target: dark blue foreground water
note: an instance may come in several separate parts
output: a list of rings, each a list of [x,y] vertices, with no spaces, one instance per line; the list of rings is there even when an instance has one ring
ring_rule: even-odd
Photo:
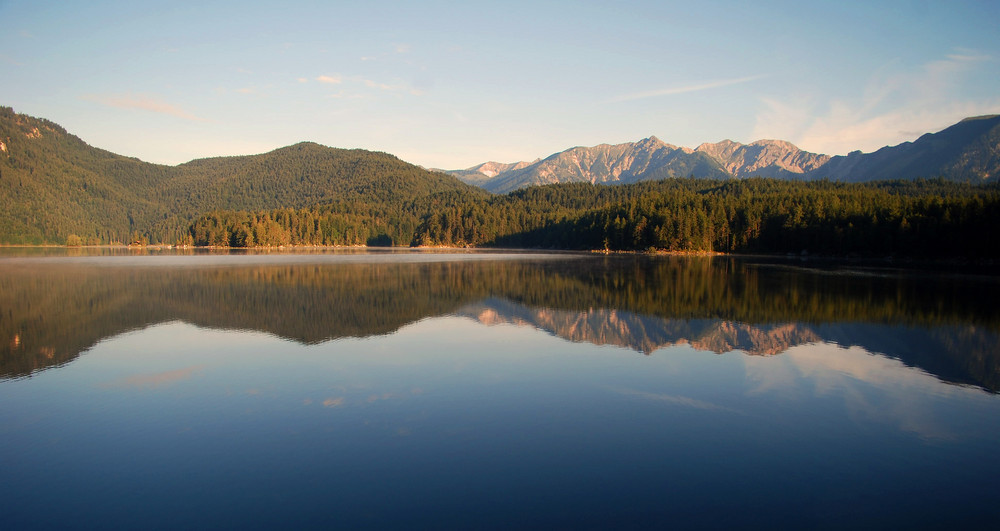
[[[0,387],[0,529],[90,527],[168,528],[383,527],[405,528],[922,527],[991,527],[1000,515],[1000,414],[996,315],[973,301],[999,292],[992,279],[835,268],[820,271],[726,259],[496,255],[330,255],[307,256],[21,258],[0,260],[3,377]]]

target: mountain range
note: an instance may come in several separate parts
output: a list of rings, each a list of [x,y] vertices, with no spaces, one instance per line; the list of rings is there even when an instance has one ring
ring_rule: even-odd
[[[588,147],[575,147],[532,162],[502,163],[488,162],[465,169],[447,171],[457,178],[495,193],[504,193],[529,186],[570,182],[621,184],[674,177],[745,178],[754,176],[806,180],[826,179],[851,182],[942,177],[950,180],[993,181],[1000,179],[1000,115],[968,118],[939,132],[926,134],[913,141],[867,153],[856,151],[844,156],[831,156],[804,151],[788,142],[780,140],[761,140],[747,144],[726,140],[716,143],[705,143],[693,149],[668,144],[653,136],[636,142]]]
[[[1000,115],[966,119],[940,132],[922,135],[917,140],[867,153],[831,157],[804,151],[787,142],[767,139],[744,145],[728,140],[691,149],[675,146],[652,137],[631,143],[572,148],[537,161],[509,163],[489,162],[459,171],[427,170],[382,152],[340,149],[304,142],[258,155],[205,158],[174,166],[152,164],[90,146],[52,121],[16,113],[10,107],[0,107],[0,216],[0,244],[66,243],[72,235],[84,244],[141,241],[172,243],[190,241],[190,227],[199,216],[218,211],[267,213],[279,209],[306,209],[336,203],[344,217],[361,213],[384,226],[389,213],[402,220],[392,241],[410,242],[409,232],[427,210],[438,208],[440,194],[467,197],[485,197],[485,191],[503,193],[535,185],[570,182],[621,184],[690,176],[713,179],[740,179],[757,176],[785,179],[855,181],[933,177],[976,182],[1000,180]]]

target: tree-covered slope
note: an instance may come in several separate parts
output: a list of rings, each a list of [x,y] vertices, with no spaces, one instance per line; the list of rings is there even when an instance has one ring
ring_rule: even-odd
[[[0,214],[0,243],[64,243],[72,233],[86,242],[128,242],[137,239],[169,243],[186,240],[192,220],[207,212],[299,208],[347,202],[365,211],[375,205],[388,210],[398,209],[398,205],[437,193],[455,192],[479,194],[484,193],[444,174],[427,171],[386,153],[331,148],[312,143],[302,143],[258,155],[202,159],[175,166],[150,164],[94,148],[50,121],[17,114],[11,108],[0,108],[0,199],[5,207]]]
[[[0,202],[4,206],[0,215],[0,243],[30,243],[63,242],[70,233],[105,242],[128,238],[134,230],[144,230],[167,214],[167,208],[148,193],[150,188],[176,174],[176,169],[142,162],[92,147],[50,121],[17,114],[7,107],[0,107]]]

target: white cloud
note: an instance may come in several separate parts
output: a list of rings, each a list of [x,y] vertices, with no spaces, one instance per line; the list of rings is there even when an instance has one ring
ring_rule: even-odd
[[[82,99],[96,102],[111,107],[125,109],[135,109],[164,114],[191,121],[202,122],[208,121],[174,105],[163,101],[156,97],[145,95],[84,95]]]
[[[746,77],[714,81],[647,91],[620,95],[608,100],[611,102],[618,102],[627,101],[672,95],[708,90],[732,85],[741,84],[763,78],[763,75],[755,75]]]
[[[778,138],[788,140],[808,151],[830,154],[843,154],[858,149],[868,152],[914,139],[921,134],[940,130],[966,117],[1000,112],[1000,96],[978,101],[963,101],[957,98],[963,79],[983,64],[993,62],[992,58],[969,51],[960,51],[910,70],[887,67],[873,74],[864,88],[854,98],[840,98],[825,102],[817,102],[814,97],[763,98],[763,108],[757,115],[752,138]]]
[[[332,84],[338,84],[342,83],[342,78],[339,76],[320,75],[315,79],[321,83]]]

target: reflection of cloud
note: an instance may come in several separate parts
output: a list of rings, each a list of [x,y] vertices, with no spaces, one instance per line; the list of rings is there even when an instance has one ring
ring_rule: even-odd
[[[877,422],[895,425],[900,429],[927,439],[945,440],[957,437],[959,429],[950,423],[950,419],[935,413],[934,405],[944,396],[954,397],[983,395],[982,391],[965,387],[946,385],[922,370],[907,366],[898,360],[870,353],[858,347],[843,348],[831,343],[815,343],[791,348],[781,356],[772,358],[759,358],[745,357],[747,379],[758,384],[750,393],[761,394],[778,389],[795,389],[799,392],[821,396],[841,396],[853,416]]]
[[[648,400],[665,402],[676,405],[705,410],[739,412],[730,408],[684,396],[654,393],[622,388],[613,388],[612,390],[624,395],[639,397]]]
[[[196,373],[203,369],[204,365],[199,365],[181,369],[159,373],[135,375],[103,384],[100,386],[107,388],[156,388],[165,387],[190,378]]]
[[[744,83],[763,78],[763,75],[757,75],[746,77],[714,81],[640,92],[620,95],[610,99],[611,102],[617,102],[628,101],[694,92],[698,92],[706,90]]]
[[[378,395],[374,394],[368,396],[367,401],[368,403],[372,403],[381,400],[387,400],[393,398],[395,395],[392,393],[383,393],[382,395]]]
[[[335,398],[331,397],[326,399],[322,402],[323,406],[329,408],[334,408],[342,406],[345,402],[345,399],[342,397],[337,397]]]
[[[135,109],[173,116],[179,118],[190,121],[203,122],[208,120],[194,115],[174,105],[151,96],[141,95],[84,95],[82,99],[96,102],[106,106],[123,109]]]

